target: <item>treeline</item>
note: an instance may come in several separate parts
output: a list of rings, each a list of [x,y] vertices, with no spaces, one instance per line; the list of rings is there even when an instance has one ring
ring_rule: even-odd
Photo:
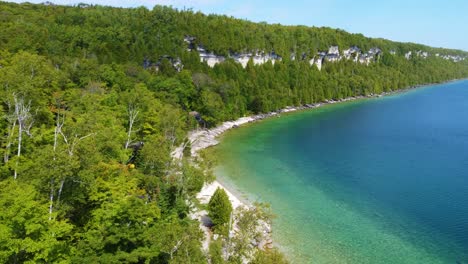
[[[220,122],[254,112],[268,112],[285,106],[319,102],[326,99],[338,99],[350,96],[392,91],[419,84],[440,82],[468,76],[468,60],[457,63],[433,56],[435,53],[468,56],[466,52],[428,47],[423,45],[367,38],[359,34],[350,34],[341,30],[295,26],[270,25],[231,18],[224,16],[206,15],[188,10],[181,11],[157,5],[152,11],[142,7],[129,9],[82,5],[75,7],[1,3],[0,47],[12,53],[25,51],[44,56],[57,68],[70,74],[67,86],[85,87],[91,83],[100,83],[104,87],[118,91],[131,91],[135,83],[142,83],[160,99],[187,111],[199,111],[210,126]],[[195,36],[195,42],[218,54],[248,51],[274,51],[284,58],[280,63],[255,66],[251,63],[245,70],[230,60],[212,69],[201,63],[197,51],[187,51],[188,46],[184,41],[184,36]],[[351,46],[356,45],[365,51],[372,47],[380,47],[385,54],[377,62],[367,66],[345,61],[325,64],[321,72],[307,62],[320,50],[327,50],[330,45],[338,45],[342,50]],[[427,60],[413,55],[410,61],[402,56],[407,52],[420,50],[433,54]],[[175,58],[181,58],[184,71],[178,73],[171,64]],[[289,60],[292,53],[296,54],[297,60]],[[390,55],[389,50],[397,51],[397,55]]]
[[[207,15],[157,6],[151,11],[144,8],[127,9],[84,5],[74,7],[8,3],[0,2],[0,89],[2,118],[0,122],[2,160],[0,170],[0,263],[207,263],[224,263],[219,240],[206,255],[201,249],[202,232],[188,214],[196,203],[194,196],[206,181],[212,179],[210,158],[196,164],[185,159],[175,162],[170,155],[176,146],[186,144],[186,132],[200,125],[193,117],[193,111],[199,112],[207,127],[252,113],[272,111],[287,106],[395,90],[419,84],[439,82],[468,76],[468,61],[457,63],[434,57],[406,59],[401,55],[410,50],[468,55],[463,52],[369,38],[327,28],[291,27],[253,23],[223,16]],[[348,61],[326,63],[321,72],[304,60],[289,60],[290,53],[311,55],[318,50],[326,49],[331,45],[349,46],[357,45],[363,49],[379,46],[385,53],[378,61],[367,66]],[[284,61],[256,66],[250,61],[245,69],[230,59],[212,68],[201,62],[197,53],[188,51],[183,38],[188,35],[196,37],[196,42],[219,54],[257,50],[274,51],[283,56]],[[254,263],[276,263],[281,256],[275,252],[256,252]],[[239,264],[245,253],[240,250],[227,261]],[[171,58],[180,58],[184,66],[180,72],[173,67]],[[391,48],[399,52],[394,56],[387,53]]]
[[[328,50],[331,45],[338,45],[342,50],[355,45],[366,51],[373,47],[379,47],[385,52],[393,50],[402,55],[409,51],[425,51],[436,54],[468,55],[462,51],[435,48],[413,43],[402,43],[381,39],[368,38],[360,34],[351,34],[339,29],[298,26],[284,26],[277,24],[256,23],[225,16],[207,15],[189,10],[178,10],[162,6],[155,6],[152,11],[143,7],[128,9],[97,6],[79,5],[74,7],[25,4],[21,5],[2,3],[0,20],[2,24],[0,42],[11,51],[28,50],[38,52],[59,62],[68,56],[96,58],[102,63],[119,62],[136,62],[140,65],[145,57],[156,61],[162,54],[181,58],[188,48],[182,38],[188,35],[196,37],[195,43],[203,45],[210,51],[223,55],[233,52],[251,51],[255,50],[274,51],[287,59],[292,51],[299,56],[304,53],[311,58],[318,51]]]

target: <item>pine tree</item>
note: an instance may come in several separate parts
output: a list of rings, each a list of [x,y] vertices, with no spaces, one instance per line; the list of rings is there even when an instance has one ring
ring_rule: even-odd
[[[224,225],[229,222],[232,210],[232,206],[228,196],[224,190],[218,187],[218,188],[213,195],[210,200],[208,204],[209,217],[210,217],[215,227],[217,226],[219,227]]]

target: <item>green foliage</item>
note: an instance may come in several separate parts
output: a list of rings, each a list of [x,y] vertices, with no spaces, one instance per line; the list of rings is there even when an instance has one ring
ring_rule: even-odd
[[[153,176],[164,175],[170,165],[171,160],[170,155],[170,147],[163,137],[154,135],[146,137],[145,145],[141,151],[139,160],[142,161],[139,163],[142,169],[145,174]]]
[[[200,247],[201,232],[196,222],[189,218],[189,203],[204,184],[214,179],[212,169],[216,163],[216,155],[206,151],[200,152],[194,164],[185,160],[174,162],[170,153],[185,140],[189,129],[208,127],[253,113],[273,111],[289,105],[301,105],[354,96],[393,91],[418,85],[468,77],[468,60],[457,63],[437,57],[404,59],[404,52],[421,50],[434,53],[468,56],[466,52],[370,38],[336,29],[272,25],[158,6],[151,10],[142,7],[128,9],[97,6],[53,6],[0,2],[0,114],[1,152],[0,181],[0,258],[1,263],[207,263]],[[211,52],[227,56],[230,52],[273,51],[283,57],[282,61],[257,65],[250,61],[245,69],[230,59],[212,68],[201,62],[197,52],[189,52],[183,38],[188,35],[196,37],[195,42]],[[379,46],[385,53],[379,60],[367,66],[344,60],[336,63],[325,63],[321,72],[307,62],[319,50],[324,50],[333,44],[342,48],[356,45],[365,50]],[[232,240],[239,260],[251,253],[248,239],[257,236],[256,219],[269,219],[269,210],[246,211],[237,218],[240,236]],[[208,205],[217,232],[226,234],[232,207],[224,191],[218,189]],[[15,98],[23,98],[33,122],[23,133],[20,145],[18,119],[15,115]],[[255,263],[283,263],[284,259],[276,251],[255,253]],[[211,263],[223,263],[221,256],[221,242],[214,242],[210,248]],[[306,55],[304,60],[289,60],[291,52]],[[172,63],[177,59],[181,60],[184,69],[176,69]],[[203,120],[195,121],[192,110],[198,112]],[[137,112],[134,122],[130,122],[130,110]],[[191,146],[187,145],[183,156],[188,159]],[[17,181],[12,181],[15,170],[18,174]],[[395,50],[398,54],[390,55],[389,50]]]
[[[284,258],[286,257],[282,254],[276,249],[271,249],[273,250],[263,251],[257,251],[251,264],[286,264],[289,262]]]
[[[246,114],[273,111],[288,105],[299,105],[320,102],[324,100],[392,91],[420,84],[440,82],[468,76],[468,60],[457,63],[433,56],[425,59],[414,56],[408,61],[402,56],[409,51],[425,51],[431,54],[468,56],[467,52],[437,48],[411,43],[402,43],[379,39],[366,38],[360,34],[350,34],[342,30],[299,26],[270,25],[231,18],[225,16],[205,15],[188,10],[184,11],[158,6],[151,10],[143,8],[125,9],[97,6],[89,6],[85,8],[41,5],[1,3],[0,7],[3,15],[0,32],[0,49],[15,54],[2,56],[2,64],[14,67],[4,75],[11,87],[35,93],[32,98],[39,92],[48,97],[52,91],[62,87],[88,87],[93,90],[108,89],[127,92],[146,102],[157,99],[186,111],[199,111],[208,126],[213,126],[222,121],[240,117]],[[267,52],[272,51],[282,56],[283,60],[274,64],[254,65],[251,61],[245,70],[232,60],[227,60],[212,69],[200,62],[197,52],[187,52],[187,44],[183,40],[184,36],[195,36],[195,45],[202,44],[206,50],[222,55],[237,52],[262,50]],[[380,59],[368,66],[346,61],[325,64],[321,73],[307,61],[314,57],[317,51],[327,50],[333,44],[343,49],[356,45],[365,51],[378,46],[384,53]],[[144,126],[140,133],[154,133],[158,128],[158,120],[140,120]],[[171,65],[176,58],[182,59],[183,69],[180,73]],[[152,93],[144,92],[140,94],[135,87],[135,83],[146,86]],[[288,58],[293,51],[297,55],[302,54],[305,58],[293,61]],[[32,68],[35,73],[32,81],[21,76],[31,76]],[[27,87],[47,87],[48,89],[31,89]],[[391,50],[396,51],[395,55],[389,54]]]
[[[223,248],[222,241],[220,240],[215,240],[217,241],[212,241],[209,246],[209,252],[210,260],[212,264],[222,264],[226,263],[226,262],[223,257]]]
[[[225,231],[223,228],[230,222],[231,214],[233,209],[230,201],[228,196],[225,191],[221,188],[217,188],[210,200],[208,204],[208,208],[209,216],[213,223],[215,227],[215,229]]]
[[[247,208],[241,208],[236,211],[234,221],[236,224],[236,235],[231,240],[231,250],[233,253],[231,257],[232,260],[241,260],[257,254],[258,249],[250,243],[254,240],[259,242],[260,241],[267,239],[264,235],[265,227],[266,224],[271,225],[271,221],[273,217],[269,205],[257,203],[253,207]]]
[[[0,183],[0,205],[2,209],[0,212],[0,262],[5,263],[21,263],[25,262],[34,263],[64,263],[68,261],[72,248],[68,242],[71,238],[73,226],[63,220],[57,221],[48,221],[47,206],[39,197],[33,186],[8,179]]]
[[[182,172],[184,184],[183,185],[189,195],[194,195],[199,192],[200,192],[203,186],[203,185],[207,180],[206,181],[207,174],[201,169],[194,166],[187,162],[184,162],[182,168]]]
[[[191,156],[191,143],[189,139],[185,139],[183,145],[184,146],[183,151],[183,156],[187,158],[190,158]]]

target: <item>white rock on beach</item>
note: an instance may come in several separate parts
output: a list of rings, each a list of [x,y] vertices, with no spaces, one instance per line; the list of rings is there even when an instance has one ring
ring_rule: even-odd
[[[197,155],[197,152],[208,147],[213,146],[219,144],[219,142],[216,138],[223,133],[228,130],[234,128],[232,127],[240,126],[255,120],[255,117],[243,117],[233,121],[228,121],[215,128],[208,130],[202,130],[194,131],[190,132],[188,138],[191,143],[191,149],[192,155]]]
[[[212,196],[218,187],[219,188],[224,189],[229,198],[230,201],[232,205],[233,209],[237,209],[240,206],[245,206],[245,204],[238,198],[227,189],[223,186],[217,181],[215,181],[209,184],[205,184],[201,191],[197,194],[197,199],[203,204],[207,204]]]

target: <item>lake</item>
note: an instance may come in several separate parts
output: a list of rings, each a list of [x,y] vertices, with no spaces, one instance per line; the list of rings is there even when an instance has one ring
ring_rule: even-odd
[[[234,189],[251,201],[260,201],[270,203],[276,216],[273,223],[274,239],[294,263],[468,263],[468,81],[458,81],[439,85],[433,85],[386,97],[329,105],[320,108],[284,115],[230,131],[223,136],[221,144],[215,148],[222,163],[215,171],[220,181]]]

